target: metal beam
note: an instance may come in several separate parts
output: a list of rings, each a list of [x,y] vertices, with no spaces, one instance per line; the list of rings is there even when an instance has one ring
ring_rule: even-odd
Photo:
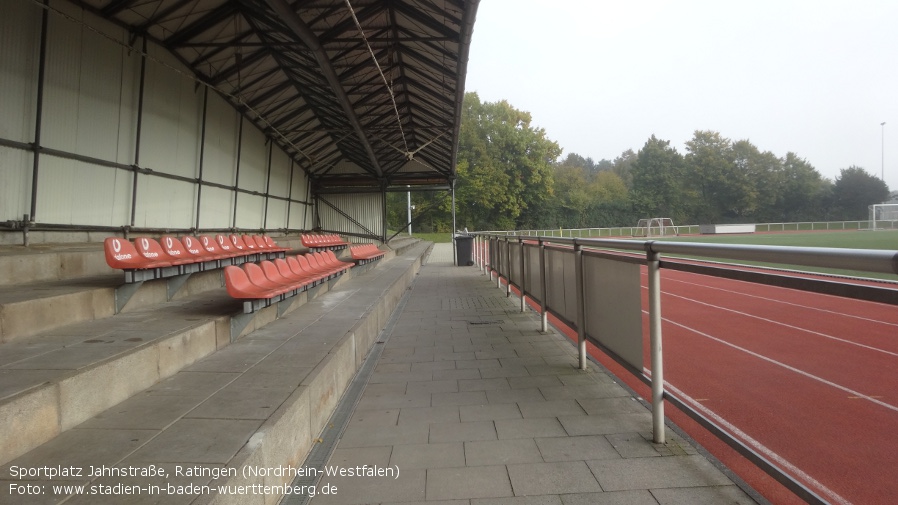
[[[267,4],[278,14],[282,22],[286,24],[311,50],[332,90],[343,109],[346,116],[356,133],[378,177],[383,177],[383,171],[368,139],[361,125],[353,107],[347,96],[327,54],[314,32],[308,27],[291,7],[283,0],[266,0]]]

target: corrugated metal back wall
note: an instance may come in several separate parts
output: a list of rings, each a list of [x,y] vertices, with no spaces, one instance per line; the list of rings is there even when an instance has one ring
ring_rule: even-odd
[[[198,85],[186,69],[164,50],[150,44],[145,69],[143,109],[138,152],[138,114],[142,55],[127,48],[128,33],[65,2],[51,2],[52,7],[66,13],[77,22],[49,12],[40,137],[40,146],[59,152],[40,154],[34,220],[41,224],[153,228],[180,228],[311,229],[312,213],[307,207],[309,182],[306,174],[278,147],[273,145],[221,97]],[[17,220],[31,212],[33,157],[27,146],[35,142],[42,8],[29,1],[5,3],[0,22],[0,209],[0,221]],[[374,217],[381,217],[380,196],[375,199],[338,198],[350,216],[363,207],[366,226],[374,226],[367,211],[375,205]],[[355,227],[335,212],[325,219],[334,230]],[[153,171],[135,174],[130,165]],[[197,178],[214,185],[196,183]],[[168,67],[183,69],[183,75]],[[205,107],[205,136],[202,130]]]

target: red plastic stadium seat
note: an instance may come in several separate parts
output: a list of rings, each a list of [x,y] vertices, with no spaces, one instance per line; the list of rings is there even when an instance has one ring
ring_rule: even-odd
[[[298,275],[302,275],[307,277],[315,283],[324,280],[328,276],[324,276],[311,270],[307,262],[304,267],[300,262],[297,257],[287,257],[285,260],[292,271]]]
[[[351,269],[353,265],[352,263],[342,261],[337,258],[333,251],[329,250],[324,252],[325,255],[329,257],[332,263],[339,266],[343,266],[347,270]]]
[[[268,278],[260,266],[253,263],[246,263],[242,266],[251,283],[276,295],[292,292],[293,288],[273,281]]]
[[[320,279],[325,279],[329,276],[329,272],[325,269],[321,268],[316,265],[312,265],[306,256],[302,255],[299,255],[295,257],[298,262],[303,270],[311,273],[316,276]]]
[[[313,283],[315,279],[310,275],[300,270],[297,272],[293,270],[285,259],[277,258],[273,262],[282,276],[296,283],[300,286],[306,286]]]
[[[288,248],[281,247],[277,245],[277,244],[271,237],[267,235],[263,235],[262,238],[268,245],[271,250],[284,252],[288,250]]]
[[[235,234],[231,234],[228,238],[230,242],[232,247],[238,251],[244,252],[244,253],[248,252],[248,247],[244,242],[241,236]]]
[[[159,242],[162,248],[162,250],[174,260],[178,262],[173,264],[187,264],[200,262],[205,260],[199,259],[187,251],[182,242],[175,237],[167,235],[161,237]]]
[[[134,240],[134,246],[138,254],[149,260],[156,261],[161,261],[169,264],[167,266],[179,265],[190,262],[190,259],[179,259],[173,258],[166,254],[158,242],[154,239],[147,237],[139,237]]]
[[[202,240],[193,236],[183,236],[180,240],[188,254],[193,255],[199,261],[211,261],[225,258],[228,256],[221,253],[215,253],[204,246]]]
[[[350,247],[350,251],[351,257],[355,260],[366,260],[378,258],[384,256],[384,252],[382,251],[373,244],[369,243]]]
[[[111,237],[104,240],[104,250],[107,263],[111,268],[126,270],[146,269],[159,268],[171,266],[171,263],[162,257],[148,258],[140,254],[132,243],[125,239]]]
[[[262,288],[252,283],[247,274],[242,268],[235,266],[226,266],[224,269],[225,282],[227,291],[230,296],[237,299],[269,299],[275,297],[278,293],[272,290]]]
[[[231,257],[239,256],[243,256],[246,254],[244,252],[237,249],[225,235],[217,234],[214,239],[217,245],[223,252]]]

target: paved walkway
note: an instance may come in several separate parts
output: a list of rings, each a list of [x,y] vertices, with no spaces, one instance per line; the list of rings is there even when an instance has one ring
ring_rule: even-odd
[[[377,468],[398,474],[397,478],[386,476],[324,476],[318,486],[335,486],[336,494],[315,496],[313,505],[412,503],[467,505],[606,504],[750,504],[754,502],[697,451],[674,433],[667,433],[669,443],[661,445],[651,443],[651,414],[609,376],[592,366],[585,372],[576,370],[575,348],[558,333],[540,334],[538,319],[533,313],[520,314],[517,299],[509,299],[475,267],[452,267],[451,245],[438,244],[417,280],[349,424],[330,459],[330,467],[367,472]]]

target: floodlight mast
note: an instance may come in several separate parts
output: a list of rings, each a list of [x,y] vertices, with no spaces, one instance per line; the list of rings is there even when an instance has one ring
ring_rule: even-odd
[[[881,150],[881,160],[882,158],[881,165],[881,178],[883,182],[885,182],[884,175],[884,125],[887,123],[882,121],[881,126],[882,135]]]

